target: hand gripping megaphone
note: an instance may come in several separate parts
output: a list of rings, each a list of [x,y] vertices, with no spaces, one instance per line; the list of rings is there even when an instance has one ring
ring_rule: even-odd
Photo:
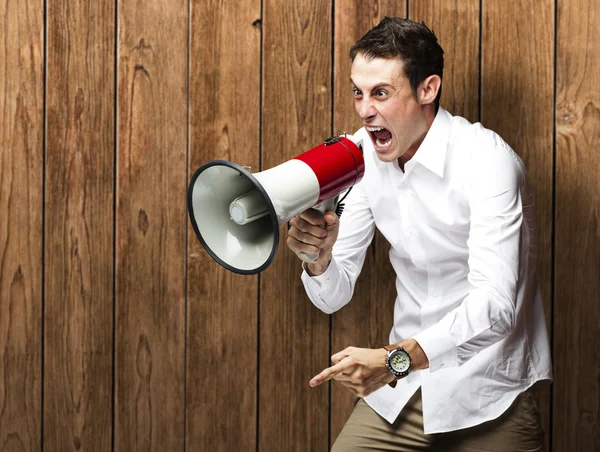
[[[253,174],[246,168],[231,162],[222,160],[211,161],[198,168],[192,177],[188,188],[187,199],[189,216],[196,235],[211,257],[228,270],[242,274],[254,274],[262,271],[270,265],[277,251],[279,242],[279,228],[295,216],[311,207],[323,212],[336,209],[339,195],[362,179],[365,170],[361,140],[351,136],[333,136],[318,146],[303,153],[284,163],[270,169]],[[317,256],[303,255],[303,259],[309,262],[316,260]]]

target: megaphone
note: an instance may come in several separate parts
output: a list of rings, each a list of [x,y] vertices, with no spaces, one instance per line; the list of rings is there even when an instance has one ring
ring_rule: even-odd
[[[242,274],[254,274],[265,270],[274,259],[279,243],[279,228],[295,216],[311,207],[323,212],[336,209],[339,195],[362,179],[365,169],[361,140],[351,136],[332,136],[319,145],[273,168],[252,174],[249,168],[224,160],[213,160],[199,167],[191,178],[187,195],[188,211],[195,234],[210,256],[228,270]],[[303,260],[313,263],[318,256],[304,255]]]

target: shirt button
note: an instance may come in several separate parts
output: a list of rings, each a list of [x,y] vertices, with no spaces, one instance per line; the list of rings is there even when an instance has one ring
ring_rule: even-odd
[[[406,188],[406,182],[402,181],[400,184],[400,186],[404,188],[405,186]]]

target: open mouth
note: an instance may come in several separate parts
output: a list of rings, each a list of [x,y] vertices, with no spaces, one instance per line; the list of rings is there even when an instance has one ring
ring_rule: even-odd
[[[392,141],[392,133],[384,127],[374,126],[375,127],[367,126],[366,125],[366,129],[369,133],[373,142],[379,150],[383,150],[387,149],[390,145]]]

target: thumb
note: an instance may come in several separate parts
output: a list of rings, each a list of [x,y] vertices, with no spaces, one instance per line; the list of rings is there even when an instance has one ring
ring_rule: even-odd
[[[325,221],[327,224],[327,228],[328,230],[334,228],[336,228],[339,224],[339,218],[335,212],[333,211],[329,211],[325,213],[324,217]]]

